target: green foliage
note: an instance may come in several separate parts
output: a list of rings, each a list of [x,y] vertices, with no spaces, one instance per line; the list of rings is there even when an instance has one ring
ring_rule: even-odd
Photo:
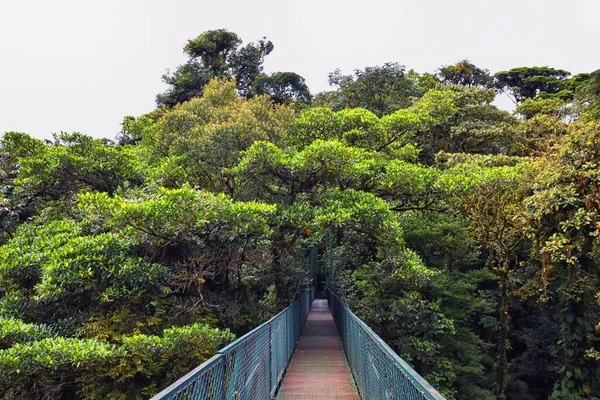
[[[144,115],[137,118],[130,116],[124,117],[121,131],[117,137],[119,144],[124,145],[134,145],[140,143],[145,138],[150,136],[156,125],[155,121],[148,116]]]
[[[496,73],[494,76],[494,85],[497,90],[510,94],[513,97],[515,104],[521,103],[527,99],[534,98],[538,96],[544,98],[556,98],[564,100],[569,100],[573,98],[573,93],[569,88],[569,82],[567,78],[570,76],[570,72],[563,70],[546,67],[537,67],[520,67]]]
[[[74,387],[83,374],[102,368],[110,362],[116,362],[119,354],[115,346],[91,340],[58,337],[45,339],[31,343],[17,344],[6,350],[0,350],[0,390],[7,398],[32,397],[60,398],[64,396],[75,395]]]
[[[227,68],[227,59],[230,53],[232,53],[241,42],[238,35],[225,29],[206,31],[194,39],[188,41],[183,50],[193,59],[201,59],[204,66],[216,75],[224,74]]]
[[[255,43],[250,43],[240,48],[242,41],[236,33],[223,29],[207,31],[188,41],[184,48],[184,52],[188,55],[189,59],[185,64],[181,65],[172,73],[168,70],[162,77],[163,82],[170,86],[168,90],[156,96],[156,102],[159,107],[172,107],[202,96],[209,82],[215,78],[235,80],[237,92],[243,97],[248,98],[265,94],[270,95],[272,100],[278,104],[289,104],[293,102],[310,102],[311,96],[303,77],[293,72],[279,72],[269,75],[263,73],[264,58],[272,52],[274,48],[273,43],[264,37]]]
[[[337,139],[350,146],[359,147],[375,150],[385,147],[388,143],[388,136],[391,132],[385,124],[392,117],[387,117],[381,120],[374,114],[368,110],[359,108],[351,109],[345,109],[335,112],[328,108],[319,107],[306,109],[291,125],[289,131],[290,142],[299,149],[311,144],[315,139],[330,140]]]
[[[159,151],[161,156],[176,157],[165,161],[170,162],[174,161],[180,168],[169,169],[165,170],[164,159],[158,165],[159,170],[153,173],[159,175],[162,180],[169,182],[185,180],[190,183],[215,191],[222,191],[234,196],[237,189],[236,182],[223,169],[235,166],[240,158],[240,154],[258,140],[268,140],[278,143],[285,143],[286,137],[285,127],[293,119],[293,111],[285,106],[273,106],[267,98],[261,97],[245,100],[237,97],[234,82],[230,81],[215,80],[206,86],[203,97],[183,104],[164,114],[153,133],[153,144]]]
[[[0,350],[0,391],[9,398],[26,397],[71,398],[78,395],[88,399],[114,399],[147,397],[156,393],[159,387],[166,385],[173,379],[206,360],[220,347],[234,338],[230,331],[223,331],[200,324],[176,327],[165,330],[161,336],[148,336],[144,335],[124,336],[119,345],[113,345],[90,339],[85,340],[60,337],[43,339],[29,343],[17,344],[8,349]]]
[[[521,114],[527,119],[529,119],[539,114],[557,117],[560,118],[565,116],[564,109],[566,104],[563,100],[555,98],[529,98],[518,105],[516,111]]]
[[[309,192],[318,187],[357,187],[368,183],[370,171],[377,167],[376,154],[360,148],[350,147],[336,140],[325,141],[321,140],[316,140],[301,151],[288,153],[268,142],[256,142],[245,154],[239,165],[232,171],[243,179],[255,184],[254,189],[273,201],[282,201],[289,204],[293,202],[299,194]]]
[[[447,65],[440,68],[439,69],[438,75],[441,81],[446,84],[451,84],[469,86],[489,87],[493,81],[488,71],[480,68],[476,66],[467,59],[465,59],[453,65]]]
[[[134,198],[110,197],[105,194],[82,194],[79,207],[83,218],[98,230],[110,230],[116,236],[124,235],[143,258],[169,266],[168,275],[153,283],[160,290],[170,293],[169,297],[155,295],[152,300],[155,313],[164,314],[175,313],[185,323],[205,318],[207,313],[203,298],[216,295],[218,304],[227,303],[228,293],[212,294],[230,290],[241,294],[247,291],[255,303],[250,302],[246,310],[248,320],[235,317],[222,307],[216,307],[211,310],[221,318],[221,323],[238,331],[250,328],[247,323],[255,322],[263,316],[262,311],[255,306],[262,298],[272,280],[268,255],[268,248],[276,206],[254,202],[235,202],[225,195],[206,192],[185,187],[180,189],[163,189],[153,193],[136,193]]]
[[[500,110],[492,104],[494,97],[493,91],[489,89],[471,88],[460,86],[449,86],[441,90],[427,92],[421,101],[416,104],[426,116],[426,124],[421,128],[413,139],[416,145],[421,148],[420,159],[426,163],[433,163],[436,153],[442,151],[455,153],[460,152],[486,154],[513,154],[516,150],[515,142],[519,138],[515,133],[515,128],[518,122],[515,118],[505,111]]]
[[[32,291],[35,284],[39,281],[41,274],[41,265],[49,259],[52,249],[59,249],[70,240],[72,235],[79,235],[80,227],[72,220],[65,221],[53,221],[43,225],[31,224],[22,225],[8,243],[0,248],[0,281],[2,288],[8,292],[22,290]]]
[[[4,243],[21,223],[35,214],[36,205],[34,199],[21,193],[15,189],[15,180],[19,174],[21,160],[24,158],[35,157],[44,151],[45,146],[43,141],[35,139],[24,133],[14,132],[6,132],[0,142],[0,193],[2,196],[0,202],[0,243]]]
[[[463,216],[426,212],[413,212],[406,212],[400,222],[405,235],[406,244],[418,253],[426,265],[437,270],[456,271],[476,266],[478,255],[474,248],[474,240],[468,228],[468,222]]]
[[[220,348],[234,340],[235,336],[227,330],[220,330],[203,324],[202,323],[165,329],[161,336],[136,335],[123,337],[121,346],[116,350],[122,354],[118,363],[106,364],[95,377],[86,374],[80,393],[86,398],[92,399],[119,398],[144,398],[156,394],[160,388],[167,385],[208,359]]]
[[[386,134],[379,119],[371,111],[360,109],[346,109],[338,111],[335,115],[339,118],[341,137],[348,145],[370,149],[379,149],[385,142],[386,138]]]
[[[457,167],[464,164],[473,165],[480,167],[485,167],[490,168],[506,166],[515,166],[534,160],[528,157],[512,156],[501,154],[495,155],[464,153],[448,153],[441,151],[436,156],[436,162],[442,167],[446,168]]]
[[[274,48],[273,42],[267,41],[265,37],[256,43],[250,43],[243,47],[231,55],[230,63],[233,77],[237,83],[238,91],[242,96],[251,97],[256,94],[256,82],[262,74],[263,68],[264,58],[271,53]],[[297,80],[298,86],[294,87],[303,87],[299,84],[305,80],[298,75],[292,73]],[[304,88],[308,89],[304,84]]]
[[[254,93],[258,95],[268,95],[275,104],[284,104],[288,105],[296,102],[307,103],[311,101],[312,97],[303,77],[293,72],[278,72],[269,76],[265,74],[257,75],[252,84]]]
[[[26,323],[20,320],[12,318],[0,317],[0,350],[9,348],[17,343],[30,342],[42,339],[52,335],[51,329],[44,325]]]
[[[135,254],[132,240],[122,235],[108,233],[90,234],[84,225],[71,220],[61,220],[41,225],[35,224],[25,225],[17,230],[15,237],[4,246],[0,247],[0,258],[3,262],[0,274],[0,283],[10,295],[0,298],[0,304],[14,316],[32,318],[50,323],[60,323],[62,332],[71,333],[90,316],[102,314],[126,306],[134,313],[146,314],[147,303],[163,297],[161,282],[167,275],[167,267],[141,259]]]
[[[172,73],[168,70],[162,77],[162,81],[170,87],[167,91],[156,95],[156,102],[159,107],[173,107],[179,104],[190,100],[194,98],[202,96],[205,87],[214,77],[211,71],[207,71],[201,63],[195,60],[190,60],[179,67]]]
[[[367,67],[363,69],[356,69],[353,75],[342,75],[341,71],[337,70],[329,74],[329,85],[336,87],[336,91],[329,95],[325,94],[320,95],[321,101],[335,110],[340,110],[346,108],[364,108],[371,111],[380,117],[411,105],[414,99],[421,96],[425,91],[421,86],[421,82],[417,74],[412,71],[407,72],[405,67],[397,63],[387,63],[381,66]]]
[[[167,274],[164,266],[148,263],[131,253],[132,242],[128,239],[111,233],[104,233],[99,235],[78,237],[74,234],[70,239],[59,248],[52,249],[48,261],[41,265],[41,278],[39,283],[34,286],[35,300],[43,302],[77,303],[82,304],[89,299],[99,304],[127,301],[136,304],[149,294],[155,294],[159,291],[157,285]]]
[[[560,332],[556,350],[560,357],[560,381],[556,382],[554,396],[561,399],[568,395],[582,396],[597,391],[597,362],[592,358],[585,358],[585,352],[597,347],[594,328],[598,318],[598,310],[589,306],[595,303],[598,261],[594,254],[598,233],[598,170],[595,166],[597,161],[600,131],[597,123],[576,123],[570,125],[568,134],[560,141],[555,153],[540,161],[533,194],[525,200],[526,211],[524,218],[529,226],[528,235],[538,244],[532,248],[532,258],[529,262],[538,267],[530,285],[526,286],[527,294],[539,296],[540,300],[546,302],[554,299],[557,303],[556,318]]]
[[[576,85],[576,101],[581,104],[583,116],[590,121],[592,121],[600,119],[600,69],[593,72],[581,82]]]
[[[371,262],[342,277],[340,283],[347,300],[352,309],[405,359],[413,364],[416,368],[438,384],[445,379],[451,379],[452,371],[446,369],[447,365],[439,358],[442,348],[440,341],[443,337],[455,333],[453,322],[442,314],[438,302],[426,300],[420,292],[431,280],[431,273],[420,265],[421,261],[414,253],[405,252],[403,261],[395,261],[388,258],[378,262]]]
[[[521,123],[518,128],[518,134],[521,138],[520,149],[516,152],[524,155],[530,155],[539,156],[550,153],[567,131],[567,126],[561,117],[542,113],[538,113]]]
[[[258,238],[269,233],[268,217],[275,211],[276,206],[251,202],[245,203],[232,201],[223,194],[212,194],[185,187],[171,190],[164,189],[152,196],[134,201],[116,197],[110,197],[104,193],[81,195],[81,210],[93,221],[109,228],[123,230],[134,237],[137,244],[147,244],[149,248],[166,245],[170,242],[193,242],[202,245],[212,240],[215,235],[227,235],[232,242],[236,237],[251,240],[253,236]]]
[[[335,139],[340,135],[341,125],[340,117],[329,108],[320,107],[318,108],[310,108],[304,111],[293,123],[290,128],[290,142],[294,145],[301,149],[303,147],[310,144],[316,139],[326,140]]]
[[[25,133],[15,132],[6,132],[2,138],[1,145],[3,153],[11,158],[16,159],[22,158],[34,155],[42,151],[45,143],[41,140],[33,138]]]
[[[77,133],[70,134],[62,133],[55,136],[55,143],[51,146],[47,146],[28,157],[20,158],[20,164],[19,175],[15,181],[17,190],[22,191],[29,196],[47,196],[53,199],[62,199],[82,189],[112,193],[116,191],[118,187],[125,184],[136,185],[143,181],[143,165],[138,149],[127,146],[108,146],[102,141]]]

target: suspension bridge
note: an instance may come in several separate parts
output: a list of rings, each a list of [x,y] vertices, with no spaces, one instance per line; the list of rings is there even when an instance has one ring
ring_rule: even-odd
[[[314,298],[316,289],[312,288],[294,303],[274,317],[222,349],[216,355],[181,378],[150,400],[260,400],[277,399],[288,400],[336,399],[343,400],[445,400],[440,394],[390,348],[334,294],[327,290],[327,300]]]

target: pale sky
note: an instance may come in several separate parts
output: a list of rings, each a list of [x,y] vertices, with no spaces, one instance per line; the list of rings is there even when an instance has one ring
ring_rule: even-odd
[[[185,60],[182,49],[186,41],[207,30],[225,28],[238,33],[245,43],[267,36],[276,47],[265,61],[265,72],[294,71],[305,77],[313,94],[328,89],[327,74],[337,68],[348,74],[354,69],[396,61],[420,72],[433,72],[440,66],[468,58],[477,65],[495,72],[519,66],[547,65],[577,73],[600,69],[600,0],[412,0],[262,0],[196,1],[186,0],[0,0],[0,133],[19,130],[40,138],[48,138],[52,132],[77,131],[99,137],[115,138],[124,115],[140,115],[155,109],[155,94],[167,89],[160,79],[166,68],[174,69]]]

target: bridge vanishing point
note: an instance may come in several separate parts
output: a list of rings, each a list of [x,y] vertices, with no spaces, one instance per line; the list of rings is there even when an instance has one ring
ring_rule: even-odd
[[[150,400],[266,400],[273,399],[292,400],[332,399],[345,400],[445,400],[442,396],[390,348],[334,294],[327,290],[327,300],[314,299],[314,287],[291,305],[274,317],[222,349],[213,357],[184,376]]]

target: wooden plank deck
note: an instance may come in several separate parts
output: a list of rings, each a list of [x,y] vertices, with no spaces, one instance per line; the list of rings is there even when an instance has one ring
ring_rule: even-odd
[[[284,377],[276,398],[284,400],[324,400],[328,399],[347,400],[360,400],[334,321],[328,308],[326,300],[316,299],[313,303],[301,336]]]

